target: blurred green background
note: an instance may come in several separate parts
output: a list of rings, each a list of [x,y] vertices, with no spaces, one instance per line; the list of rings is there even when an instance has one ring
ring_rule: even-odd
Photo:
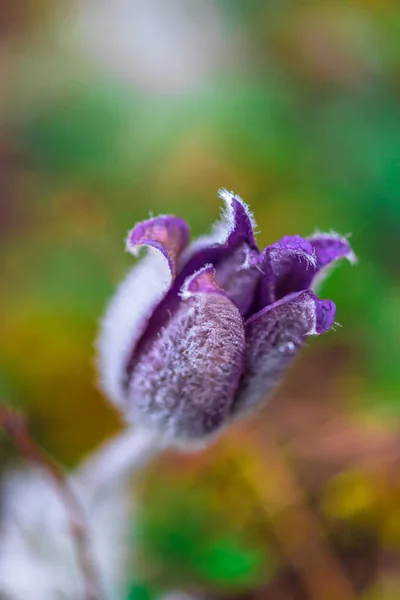
[[[297,517],[303,534],[296,551],[307,555],[314,525],[325,540],[328,565],[323,581],[349,579],[356,599],[393,600],[399,597],[400,501],[398,416],[400,411],[400,260],[400,10],[397,0],[202,0],[114,0],[53,3],[45,0],[2,0],[0,16],[0,397],[26,411],[35,437],[65,465],[71,466],[120,426],[120,418],[95,388],[94,343],[100,317],[117,283],[132,263],[123,243],[127,230],[152,213],[171,212],[188,219],[194,236],[207,231],[220,212],[217,189],[224,186],[240,194],[255,212],[262,246],[286,234],[333,230],[350,235],[359,265],[341,265],[323,286],[322,295],[336,301],[339,329],[312,341],[281,389],[265,408],[265,422],[250,423],[198,456],[167,455],[149,467],[137,484],[137,495],[144,498],[137,543],[143,553],[139,579],[132,582],[129,598],[146,598],[171,587],[224,595],[280,599],[313,598],[314,572],[297,564],[288,550]],[[2,460],[9,456],[9,446],[2,441]],[[293,501],[294,488],[301,491],[301,501]]]

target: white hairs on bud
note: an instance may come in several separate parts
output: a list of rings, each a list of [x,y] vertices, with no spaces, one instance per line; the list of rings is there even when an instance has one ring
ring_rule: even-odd
[[[332,230],[328,232],[322,232],[316,231],[311,235],[307,237],[308,240],[321,239],[328,239],[333,238],[345,244],[349,244],[348,239],[351,234],[347,234],[343,236],[336,232]],[[349,246],[349,252],[342,258],[346,258],[351,264],[356,264],[358,261],[357,257],[351,248]]]
[[[249,207],[243,200],[240,196],[236,194],[233,191],[229,192],[226,188],[221,188],[218,192],[219,197],[225,202],[225,209],[222,214],[222,221],[229,227],[227,235],[233,230],[234,225],[233,202],[234,199],[239,202],[244,209],[252,225],[253,231],[256,231],[257,227],[256,222],[254,216]]]
[[[134,266],[120,285],[109,306],[102,322],[100,335],[97,343],[98,357],[98,368],[100,375],[100,385],[107,397],[120,407],[124,405],[125,396],[122,384],[126,363],[132,350],[145,328],[153,310],[169,288],[171,280],[171,276],[167,261],[157,250],[149,248],[146,255]]]
[[[202,249],[217,244],[224,244],[234,227],[233,199],[236,199],[243,207],[252,225],[254,232],[256,232],[256,223],[253,214],[250,210],[248,205],[244,202],[240,196],[223,188],[218,191],[219,197],[224,201],[225,205],[222,210],[220,219],[214,223],[209,234],[201,236],[192,242],[182,253],[182,262],[186,262],[193,254]]]
[[[319,270],[319,271],[314,277],[310,288],[315,292],[318,292],[322,284],[337,266],[340,260],[345,258],[349,261],[351,265],[355,265],[358,261],[356,256],[350,246],[347,254],[329,263]],[[348,236],[343,236],[332,230],[329,232],[325,233],[317,231],[308,237],[309,240],[322,239],[334,239],[348,246]]]

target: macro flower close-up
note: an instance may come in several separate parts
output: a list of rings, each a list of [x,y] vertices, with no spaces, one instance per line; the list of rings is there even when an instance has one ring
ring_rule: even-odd
[[[305,2],[251,2],[244,0],[60,0],[0,0],[0,288],[0,600],[400,600],[400,263],[397,250],[400,237],[400,2],[313,0]]]
[[[248,207],[239,196],[226,190],[219,191],[226,208],[210,234],[189,243],[189,228],[184,220],[171,215],[161,215],[137,224],[127,237],[126,249],[136,256],[141,245],[148,247],[148,253],[132,270],[119,288],[106,313],[99,342],[99,362],[102,385],[106,393],[120,408],[129,420],[160,431],[170,440],[179,443],[199,440],[213,434],[238,417],[245,415],[274,390],[308,336],[325,333],[334,326],[335,306],[333,301],[319,299],[315,290],[329,268],[342,257],[354,262],[355,257],[347,239],[336,234],[318,234],[305,238],[295,235],[287,236],[261,250],[257,247],[255,221]]]

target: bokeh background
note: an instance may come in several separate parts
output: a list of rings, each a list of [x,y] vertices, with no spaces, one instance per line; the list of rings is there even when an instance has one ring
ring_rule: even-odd
[[[171,212],[188,219],[194,236],[206,232],[221,210],[216,191],[223,186],[238,192],[256,213],[261,246],[288,234],[335,230],[350,235],[359,265],[342,264],[324,285],[322,295],[335,300],[340,328],[312,341],[261,415],[230,432],[205,452],[189,456],[168,452],[146,468],[135,483],[135,535],[127,536],[136,565],[126,587],[126,600],[148,600],[175,589],[210,598],[305,600],[351,599],[394,600],[400,598],[400,479],[399,475],[400,353],[400,8],[397,0],[88,0],[84,1],[1,0],[0,11],[0,400],[23,409],[35,438],[68,469],[74,467],[84,455],[121,427],[121,419],[95,388],[94,344],[100,316],[116,285],[132,263],[123,243],[127,230],[150,213]],[[4,436],[0,440],[0,466],[13,464],[18,455]]]

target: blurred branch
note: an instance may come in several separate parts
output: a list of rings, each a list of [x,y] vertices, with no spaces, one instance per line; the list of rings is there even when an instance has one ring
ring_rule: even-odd
[[[258,442],[254,437],[249,436],[247,443],[252,452],[252,459],[245,462],[238,461],[235,452],[229,452],[230,459],[235,462],[236,469],[248,487],[257,497],[267,515],[275,536],[284,554],[295,571],[299,575],[310,600],[355,600],[355,595],[350,583],[329,547],[323,527],[316,516],[307,506],[307,501],[302,487],[284,454],[275,440],[271,431],[263,429],[263,439]],[[265,477],[267,468],[269,475]]]
[[[0,403],[0,428],[3,428],[23,455],[31,462],[40,466],[49,476],[57,488],[66,510],[71,536],[74,542],[77,560],[80,567],[84,582],[84,600],[98,600],[102,597],[98,574],[91,553],[85,514],[80,504],[71,489],[67,479],[63,471],[30,436],[26,423],[22,416],[9,408]]]

